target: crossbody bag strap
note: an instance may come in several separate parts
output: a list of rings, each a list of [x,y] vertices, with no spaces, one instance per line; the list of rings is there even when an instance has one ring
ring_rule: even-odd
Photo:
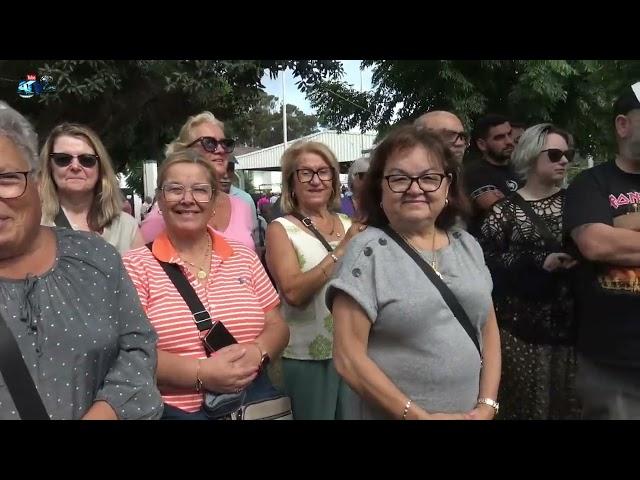
[[[511,197],[512,201],[521,208],[527,217],[529,218],[540,235],[548,248],[553,251],[561,251],[561,244],[555,237],[546,224],[539,215],[536,214],[531,206],[521,195],[516,192],[514,192]]]
[[[0,314],[0,371],[21,419],[26,420],[50,420],[49,416],[26,365],[14,336],[2,316]]]
[[[482,360],[482,354],[476,332],[466,312],[450,289],[427,262],[395,231],[391,227],[387,226],[381,229],[402,248],[415,262],[438,290],[447,305],[470,338],[473,342]]]
[[[309,217],[306,217],[297,212],[292,212],[291,215],[297,219],[315,235],[329,253],[333,252],[333,248],[316,228]]]

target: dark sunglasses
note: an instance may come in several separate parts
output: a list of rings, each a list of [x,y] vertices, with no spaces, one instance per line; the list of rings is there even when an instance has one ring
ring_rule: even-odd
[[[568,162],[572,162],[574,158],[575,154],[575,149],[569,149],[565,151],[559,150],[561,149],[552,148],[541,151],[543,152],[547,152],[549,159],[552,163],[556,163],[560,161],[565,156]]]
[[[191,147],[197,143],[200,143],[204,150],[210,153],[215,153],[219,145],[220,145],[225,153],[229,153],[233,152],[236,143],[234,139],[228,139],[226,138],[218,140],[212,137],[206,136],[199,138],[187,145],[188,148]]]
[[[98,162],[100,156],[93,154],[81,154],[77,156],[65,153],[50,153],[49,157],[57,166],[62,168],[70,165],[73,159],[73,158],[77,158],[81,166],[85,168],[93,168]]]

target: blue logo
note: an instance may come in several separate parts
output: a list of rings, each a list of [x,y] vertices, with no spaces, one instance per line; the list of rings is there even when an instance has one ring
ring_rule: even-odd
[[[27,74],[25,80],[21,80],[18,85],[17,90],[18,95],[22,98],[30,98],[47,93],[54,92],[57,88],[53,85],[53,81],[52,77],[47,75],[43,76],[38,80],[35,74]]]

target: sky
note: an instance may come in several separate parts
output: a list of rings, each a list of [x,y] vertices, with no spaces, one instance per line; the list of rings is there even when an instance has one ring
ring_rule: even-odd
[[[296,80],[293,76],[291,70],[287,70],[285,74],[285,90],[286,102],[296,106],[301,109],[304,113],[309,114],[317,113],[312,108],[302,92],[298,90],[295,84]],[[345,73],[343,80],[350,84],[356,89],[360,89],[360,66],[361,60],[341,60]],[[267,93],[282,99],[282,71],[277,79],[271,79],[267,73],[263,78],[262,82]],[[365,69],[362,75],[362,85],[363,91],[367,91],[371,89],[371,69]]]

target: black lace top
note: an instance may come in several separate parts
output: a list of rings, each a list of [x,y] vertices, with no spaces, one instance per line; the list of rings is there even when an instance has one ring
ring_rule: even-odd
[[[575,326],[573,318],[573,304],[570,288],[571,270],[559,269],[554,272],[548,272],[542,268],[546,257],[555,250],[548,244],[522,209],[509,197],[495,204],[491,212],[482,223],[479,241],[484,250],[486,262],[492,274],[494,285],[493,295],[499,326],[522,339],[532,343],[557,344],[574,344]],[[528,202],[536,214],[542,219],[560,243],[562,236],[562,213],[564,202],[564,190],[547,198]]]

